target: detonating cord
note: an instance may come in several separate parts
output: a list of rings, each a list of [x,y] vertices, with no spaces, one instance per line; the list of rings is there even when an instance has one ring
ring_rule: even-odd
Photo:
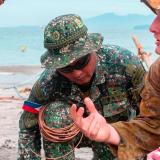
[[[38,121],[41,133],[44,138],[45,139],[51,142],[58,143],[58,142],[62,143],[63,142],[67,142],[71,140],[80,132],[79,128],[74,124],[76,123],[73,123],[63,128],[51,128],[47,126],[44,120],[44,112],[46,107],[42,107],[39,112]],[[83,133],[78,143],[74,146],[73,145],[73,149],[64,155],[59,157],[51,158],[46,157],[47,160],[57,160],[63,158],[67,156],[73,152],[74,152],[75,148],[78,147],[78,146],[81,142],[83,137]],[[35,152],[31,150],[31,151],[39,157],[42,157],[36,153]]]

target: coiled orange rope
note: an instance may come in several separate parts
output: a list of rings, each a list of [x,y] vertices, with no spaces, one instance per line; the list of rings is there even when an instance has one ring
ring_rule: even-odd
[[[46,107],[42,107],[39,112],[38,122],[39,124],[40,130],[42,134],[43,137],[47,140],[51,142],[57,143],[58,142],[62,143],[63,142],[67,142],[73,139],[80,131],[78,127],[73,123],[63,128],[51,128],[46,125],[44,121],[44,112]],[[77,145],[72,147],[74,148],[69,152],[63,156],[54,158],[47,158],[46,156],[46,159],[51,160],[58,160],[58,159],[66,157],[68,155],[73,152],[75,148],[79,145],[83,137],[83,133]],[[34,153],[37,155],[36,153],[32,151]]]

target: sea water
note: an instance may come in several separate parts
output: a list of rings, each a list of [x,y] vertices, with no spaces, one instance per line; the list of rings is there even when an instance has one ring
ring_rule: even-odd
[[[44,53],[46,49],[43,46],[43,35],[44,29],[45,28],[36,26],[34,27],[28,27],[20,26],[22,27],[6,28],[0,28],[0,66],[17,65],[40,65],[40,56]],[[119,45],[126,48],[130,50],[136,54],[138,52],[137,51],[133,42],[131,38],[132,35],[136,35],[139,39],[143,46],[144,50],[154,53],[154,50],[155,46],[153,36],[148,30],[149,29],[121,29],[123,28],[117,29],[107,28],[102,30],[98,28],[94,31],[97,32],[101,33],[104,37],[104,43],[110,44],[114,44]],[[155,53],[153,56],[156,57]],[[92,32],[94,32],[93,29]]]
[[[40,57],[46,50],[43,46],[43,37],[44,29],[43,27],[33,26],[32,27],[20,26],[21,27],[7,28],[0,28],[0,66],[24,65],[41,65],[40,62]],[[115,29],[106,27],[106,29],[101,29],[100,27],[98,28],[90,31],[93,32],[97,32],[101,33],[104,37],[104,44],[115,44],[121,46],[130,50],[136,54],[137,54],[137,51],[135,46],[132,40],[132,35],[136,35],[139,39],[142,44],[145,51],[152,52],[154,61],[157,57],[154,51],[155,46],[154,41],[155,41],[152,34],[150,33],[148,29],[141,29],[127,28],[129,29],[117,28]],[[0,84],[6,84],[8,81],[8,84],[13,84],[17,85],[19,83],[28,79],[29,79],[29,77],[25,75],[21,75],[9,73],[0,73]]]
[[[43,43],[43,28],[39,27],[15,27],[13,28],[0,28],[0,66],[17,65],[36,65],[40,64],[40,55],[44,52]]]

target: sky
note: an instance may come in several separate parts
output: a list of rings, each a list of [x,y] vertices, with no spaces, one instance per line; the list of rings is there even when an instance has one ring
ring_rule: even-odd
[[[133,13],[138,14],[147,15],[151,14],[151,12],[145,5],[140,2],[140,0],[6,0],[4,5],[0,6],[0,27],[9,26],[13,26],[34,25],[43,25],[47,24],[50,20],[55,18],[55,17],[63,14],[74,13],[79,15],[83,18],[85,19],[89,18],[106,13],[111,13],[111,12],[115,13],[119,15],[124,15]]]

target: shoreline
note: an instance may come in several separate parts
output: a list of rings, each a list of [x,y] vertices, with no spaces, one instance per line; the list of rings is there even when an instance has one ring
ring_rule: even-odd
[[[41,66],[37,65],[14,65],[12,66],[0,66],[0,88],[13,88],[15,86],[17,87],[22,86],[29,85],[27,84],[33,85],[33,84],[37,79],[44,69],[45,68],[41,68]]]
[[[38,73],[44,69],[43,67],[42,69],[40,65],[12,65],[10,66],[0,66],[0,72],[4,72],[2,73],[6,72],[7,74],[7,72],[12,73],[16,73],[31,74]]]

